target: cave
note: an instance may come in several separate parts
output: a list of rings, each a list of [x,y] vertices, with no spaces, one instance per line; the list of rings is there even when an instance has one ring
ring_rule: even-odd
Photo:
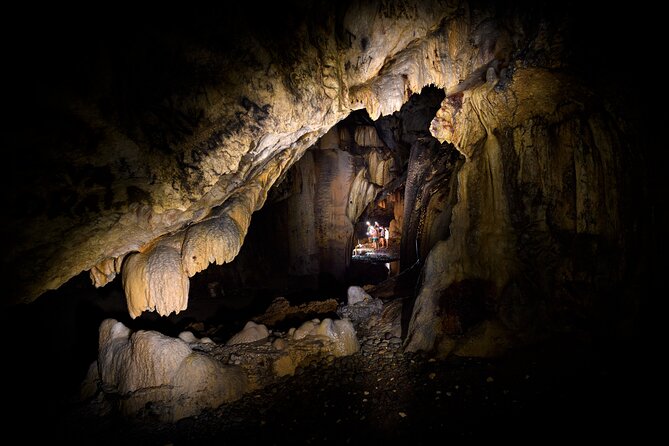
[[[424,444],[457,440],[566,441],[649,440],[660,425],[653,404],[659,391],[661,302],[666,293],[662,240],[666,228],[664,127],[667,121],[661,68],[655,63],[662,48],[660,15],[640,5],[625,10],[566,1],[491,2],[484,0],[346,0],[218,5],[78,11],[59,5],[35,13],[20,5],[13,24],[2,29],[6,74],[2,202],[10,206],[1,223],[4,237],[2,312],[6,438],[104,444],[325,444]],[[372,242],[367,229],[378,223],[383,240]]]

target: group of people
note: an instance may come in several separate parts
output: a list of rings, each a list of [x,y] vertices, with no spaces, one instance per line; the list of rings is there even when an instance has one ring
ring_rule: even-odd
[[[368,240],[372,245],[374,249],[388,247],[389,235],[389,228],[380,226],[377,221],[373,226],[368,220],[367,225],[367,232]]]

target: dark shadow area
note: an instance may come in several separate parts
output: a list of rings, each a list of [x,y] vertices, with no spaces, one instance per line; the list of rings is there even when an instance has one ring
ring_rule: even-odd
[[[624,266],[633,266],[623,282],[614,282],[598,271],[614,270],[615,251],[594,248],[587,234],[565,234],[561,254],[576,259],[572,268],[597,278],[595,290],[584,281],[571,283],[568,292],[576,302],[549,300],[555,318],[567,328],[558,336],[511,350],[507,356],[494,359],[469,359],[452,356],[442,362],[423,352],[409,354],[373,350],[333,361],[331,365],[305,368],[271,388],[261,389],[221,408],[168,425],[66,412],[80,384],[97,353],[99,324],[111,316],[134,330],[156,330],[173,337],[186,328],[222,343],[268,307],[274,297],[285,296],[293,305],[332,298],[344,302],[348,285],[371,285],[370,294],[385,300],[402,298],[402,339],[406,335],[427,254],[437,241],[449,238],[454,182],[462,159],[450,146],[427,139],[427,124],[445,93],[431,86],[424,90],[429,101],[421,106],[415,94],[407,107],[415,116],[403,123],[400,113],[375,122],[360,111],[341,124],[348,129],[349,140],[341,136],[339,153],[329,146],[309,151],[298,169],[288,172],[253,219],[240,254],[231,265],[213,266],[190,279],[189,309],[166,318],[149,312],[130,320],[120,278],[97,290],[84,272],[30,304],[1,309],[0,324],[5,333],[3,342],[8,438],[15,432],[23,443],[35,436],[88,444],[417,444],[466,443],[475,440],[516,443],[650,443],[658,438],[665,377],[661,373],[663,312],[661,307],[667,291],[664,234],[666,227],[666,144],[661,133],[668,120],[658,45],[661,14],[644,4],[626,8],[603,7],[594,12],[567,2],[578,31],[570,36],[565,57],[602,97],[625,97],[628,114],[614,122],[639,129],[637,142],[648,179],[632,178],[627,186],[636,209],[647,209],[650,220],[625,228],[626,233],[644,235]],[[169,114],[157,126],[150,117],[161,112],[164,99],[192,85],[172,85],[173,79],[188,79],[194,62],[151,51],[166,37],[174,38],[180,51],[188,47],[192,29],[208,29],[198,38],[220,43],[219,51],[237,49],[237,32],[251,27],[260,29],[269,51],[281,51],[301,19],[274,3],[268,10],[250,4],[231,8],[247,18],[238,23],[227,17],[228,6],[220,6],[211,17],[177,9],[134,16],[124,9],[111,10],[103,27],[91,19],[74,28],[75,10],[63,23],[50,19],[48,10],[25,30],[46,26],[42,44],[13,48],[8,57],[11,66],[25,66],[30,75],[19,83],[20,71],[11,70],[9,85],[34,85],[24,98],[24,88],[14,88],[8,108],[23,134],[34,130],[29,116],[39,117],[46,136],[54,128],[65,125],[79,135],[78,123],[50,114],[69,94],[85,97],[98,94],[95,80],[87,76],[106,64],[115,67],[106,85],[109,104],[101,106],[131,137],[144,137],[152,148],[168,160],[185,135]],[[350,134],[355,125],[374,126],[384,146],[394,160],[393,180],[380,190],[352,227],[332,223],[327,229],[340,231],[337,236],[323,235],[326,194],[297,199],[317,179],[328,178],[328,191],[336,190],[340,165],[350,168],[351,177],[368,160],[350,159],[365,154]],[[442,318],[444,333],[460,334],[491,314],[489,284],[475,280],[454,283],[439,303],[439,311],[459,313],[457,318]],[[402,271],[393,276],[385,264],[399,261],[400,253],[350,253],[364,237],[364,222],[377,220],[385,227],[398,220],[389,202],[402,199],[400,234]],[[527,254],[528,273],[521,284],[533,296],[549,296],[533,282],[540,280],[555,250]],[[295,313],[276,327],[284,330],[312,317],[337,317],[331,313]],[[34,154],[22,142],[9,157],[30,165]],[[213,67],[192,79],[193,83],[214,84],[221,67]],[[40,175],[21,175],[20,179],[3,176],[7,191]],[[432,233],[422,227],[430,202],[438,223]],[[19,190],[21,215],[31,216],[34,203]],[[63,163],[55,151],[39,169],[47,172]],[[95,146],[98,135],[88,134],[71,143],[79,147]],[[618,324],[632,319],[631,337],[618,337]],[[136,202],[147,200],[142,189],[128,187],[127,196]],[[307,201],[320,214],[295,217]],[[94,203],[82,202],[73,211],[94,214]],[[632,307],[617,304],[624,294],[636,296]],[[102,169],[91,173],[101,184],[111,182]],[[535,64],[533,49],[516,57]],[[43,203],[55,214],[62,211],[55,200]],[[64,67],[49,78],[43,67]],[[434,165],[445,166],[443,175],[431,176]],[[5,40],[29,38],[2,31]],[[517,298],[511,285],[501,297]],[[547,2],[559,13],[561,2]],[[36,148],[48,152],[50,143]],[[499,11],[514,2],[502,2]]]
[[[445,361],[434,361],[426,354],[385,355],[364,360],[360,356],[339,358],[330,366],[307,367],[292,377],[226,405],[224,409],[204,412],[201,416],[185,419],[170,425],[150,425],[119,419],[100,426],[95,418],[82,418],[79,425],[68,433],[70,439],[97,438],[101,444],[116,444],[121,441],[142,444],[219,444],[394,444],[433,445],[436,439],[457,442],[479,440],[512,442],[518,444],[585,441],[624,441],[645,443],[653,440],[659,425],[659,414],[653,408],[657,382],[649,382],[647,371],[653,364],[628,344],[618,346],[631,353],[621,361],[619,352],[577,337],[567,336],[557,341],[515,350],[499,359],[452,358]]]
[[[389,276],[389,271],[384,262],[380,261],[374,261],[367,259],[352,259],[351,263],[348,270],[348,283],[351,285],[362,286],[370,284],[372,285],[376,285],[386,280]]]

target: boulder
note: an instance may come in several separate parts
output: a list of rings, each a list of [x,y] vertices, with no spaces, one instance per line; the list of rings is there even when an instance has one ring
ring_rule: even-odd
[[[105,319],[99,328],[99,353],[97,362],[101,388],[110,401],[115,401],[118,408],[124,415],[151,415],[162,421],[172,422],[196,414],[207,408],[214,408],[226,402],[238,399],[247,390],[247,379],[241,368],[224,364],[211,357],[199,352],[194,352],[183,339],[169,337],[155,331],[130,331],[124,324],[113,319]]]
[[[230,338],[226,343],[228,345],[232,345],[246,343],[250,343],[267,338],[269,335],[269,331],[265,325],[261,324],[257,324],[252,321],[248,321],[244,327],[244,329]]]

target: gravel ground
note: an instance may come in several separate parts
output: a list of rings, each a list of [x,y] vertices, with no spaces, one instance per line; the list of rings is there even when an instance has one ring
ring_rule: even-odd
[[[650,431],[650,411],[643,401],[646,387],[631,370],[582,339],[547,344],[511,353],[503,359],[491,360],[456,358],[436,360],[427,355],[403,353],[400,339],[371,331],[361,336],[361,351],[348,357],[326,359],[298,370],[294,376],[284,378],[276,384],[245,395],[242,399],[172,424],[159,423],[149,419],[125,420],[112,414],[102,417],[94,415],[90,405],[72,407],[64,413],[58,429],[65,441],[74,444],[223,444],[228,445],[245,444],[442,444],[484,439],[539,443],[561,441],[644,440]]]

